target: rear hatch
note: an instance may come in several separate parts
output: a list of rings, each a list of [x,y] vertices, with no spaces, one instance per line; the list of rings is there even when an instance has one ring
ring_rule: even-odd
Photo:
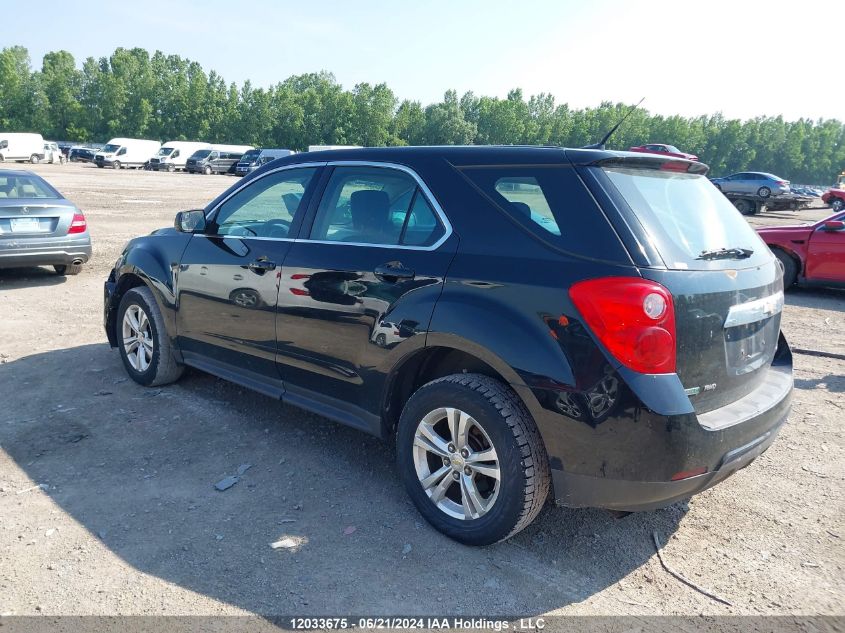
[[[762,382],[777,350],[783,302],[782,270],[768,248],[733,206],[705,177],[706,167],[683,161],[618,160],[602,161],[601,166],[590,170],[621,212],[622,232],[632,233],[637,249],[629,247],[642,275],[665,286],[672,293],[675,310],[677,372],[696,412],[703,413],[725,405],[746,395]]]

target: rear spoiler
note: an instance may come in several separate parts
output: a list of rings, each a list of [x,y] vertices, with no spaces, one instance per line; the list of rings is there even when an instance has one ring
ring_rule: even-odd
[[[632,169],[650,169],[704,175],[709,172],[709,166],[703,163],[680,158],[634,153],[620,153],[611,156],[600,158],[588,164],[595,166],[606,167],[622,167]]]

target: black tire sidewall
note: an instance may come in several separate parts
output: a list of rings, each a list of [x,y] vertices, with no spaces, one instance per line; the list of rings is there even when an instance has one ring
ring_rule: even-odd
[[[783,266],[783,279],[784,291],[794,284],[797,278],[798,266],[792,257],[787,253],[780,249],[774,249],[775,256],[776,256]]]
[[[508,536],[519,520],[524,506],[525,477],[520,449],[506,421],[497,408],[480,393],[465,386],[447,382],[435,382],[421,388],[407,403],[400,419],[397,435],[397,463],[401,477],[409,495],[423,516],[432,526],[454,539],[469,545],[485,545],[494,543]],[[426,414],[440,407],[455,407],[471,415],[484,429],[496,449],[501,475],[498,497],[492,509],[480,519],[462,520],[450,517],[437,508],[424,491],[416,473],[413,457],[413,440],[418,423]]]
[[[118,311],[116,325],[116,331],[120,355],[127,373],[136,382],[145,386],[151,385],[155,379],[160,360],[161,340],[155,313],[143,294],[131,289],[125,293],[121,300]],[[145,372],[140,372],[133,368],[127,358],[122,339],[122,325],[125,312],[131,304],[137,304],[144,310],[150,324],[153,341],[153,353],[150,364]]]

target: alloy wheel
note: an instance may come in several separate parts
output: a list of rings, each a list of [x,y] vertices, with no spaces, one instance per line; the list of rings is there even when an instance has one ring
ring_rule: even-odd
[[[434,410],[423,417],[414,433],[413,458],[417,476],[426,494],[441,511],[451,517],[463,520],[477,519],[488,513],[495,504],[500,488],[501,473],[498,456],[490,438],[479,422],[461,409],[445,407]]]
[[[149,367],[152,360],[154,345],[150,321],[144,310],[138,304],[132,304],[126,310],[122,324],[122,334],[124,350],[129,363],[137,372],[145,372]]]

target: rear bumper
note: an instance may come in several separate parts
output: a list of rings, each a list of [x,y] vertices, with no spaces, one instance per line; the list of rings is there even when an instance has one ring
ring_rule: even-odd
[[[91,241],[88,234],[83,234],[84,238],[78,239],[56,238],[31,238],[16,240],[0,240],[0,268],[7,268],[46,265],[66,265],[76,262],[86,263],[90,258],[92,253]]]
[[[568,507],[600,507],[624,511],[650,510],[666,506],[711,487],[748,465],[771,445],[790,413],[793,388],[791,352],[782,334],[774,361],[751,392],[725,406],[702,414],[690,413],[663,415],[647,408],[620,379],[616,406],[602,419],[578,419],[551,412],[552,407],[541,401],[542,409],[533,412],[548,451],[556,501]],[[555,401],[547,397],[546,402],[554,406]]]

